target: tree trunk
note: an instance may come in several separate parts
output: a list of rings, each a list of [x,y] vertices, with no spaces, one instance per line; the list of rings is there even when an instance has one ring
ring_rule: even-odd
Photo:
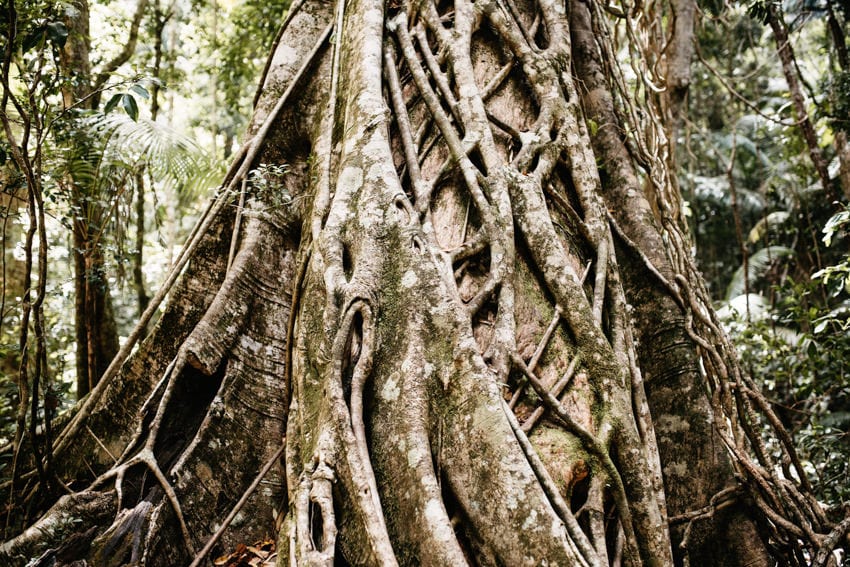
[[[71,203],[74,219],[72,234],[74,266],[77,400],[88,394],[118,351],[118,337],[99,234],[102,230],[106,208],[100,196],[94,194],[86,182],[71,179]],[[63,91],[65,107],[96,108],[99,95],[93,84],[90,50],[89,8],[87,0],[77,0],[65,19],[70,34],[60,55],[61,71],[70,79]]]
[[[80,399],[89,393],[96,384],[118,351],[118,337],[102,250],[98,242],[98,224],[89,219],[75,221],[73,232],[74,255],[76,358],[77,398]],[[78,196],[77,203],[85,203],[91,199]],[[86,209],[100,209],[103,205],[94,205]],[[80,187],[75,185],[74,192],[79,195]]]
[[[641,193],[609,75],[614,62],[599,8],[591,3],[521,2],[391,3],[357,0],[336,4],[308,0],[294,4],[273,54],[246,144],[168,281],[192,259],[177,288],[160,291],[140,323],[141,329],[168,290],[173,299],[151,335],[125,363],[139,333],[134,334],[55,444],[54,470],[78,493],[59,500],[28,530],[1,548],[8,558],[25,559],[41,555],[62,565],[83,558],[96,565],[187,563],[275,533],[279,565],[769,565],[767,540],[794,565],[796,552],[819,550],[830,527],[792,474],[778,480],[752,426],[750,407],[762,401],[738,370],[687,253],[687,241],[662,205],[658,219]],[[663,170],[651,172],[654,184],[668,178]],[[657,186],[654,193],[672,198],[669,186]]]
[[[828,199],[832,202],[838,201],[839,197],[830,181],[827,162],[820,147],[818,137],[807,110],[805,100],[799,81],[795,55],[784,20],[784,15],[780,7],[768,3],[766,13],[766,19],[774,35],[776,50],[782,64],[783,73],[787,82],[794,108],[794,115],[799,125],[800,131],[806,144],[815,171]]]
[[[634,252],[621,244],[622,271],[627,299],[634,308],[637,354],[646,385],[649,408],[652,414],[663,471],[668,513],[675,517],[708,505],[713,496],[732,483],[731,461],[712,425],[712,411],[700,373],[697,346],[688,335],[684,316],[671,295]],[[602,196],[608,209],[624,233],[643,253],[668,281],[675,278],[674,267],[662,240],[662,232],[643,191],[620,129],[599,127],[592,141],[595,154],[600,157]],[[739,508],[690,524],[687,541],[681,524],[673,528],[674,553],[679,561],[690,555],[690,565],[767,565],[767,559],[761,551],[753,523],[743,517]],[[581,80],[583,101],[588,118],[599,124],[612,125],[617,123],[613,100],[603,71],[604,67],[594,44],[590,13],[586,4],[580,3],[570,12],[576,72]],[[688,84],[686,79],[676,79],[677,91],[670,95],[679,102],[671,103],[676,121]],[[667,74],[678,77],[690,76],[680,67],[689,65],[689,59],[678,53],[676,70]]]

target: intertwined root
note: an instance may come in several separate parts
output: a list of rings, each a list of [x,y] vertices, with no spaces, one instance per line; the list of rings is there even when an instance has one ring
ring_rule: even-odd
[[[254,140],[264,140],[306,69],[331,67],[328,106],[313,119],[320,132],[313,147],[327,149],[308,177],[288,181],[287,194],[314,197],[310,216],[297,231],[298,214],[289,202],[274,211],[275,199],[255,194],[250,208],[237,211],[227,276],[140,410],[143,417],[117,463],[95,480],[95,488],[115,479],[119,511],[124,505],[128,472],[151,471],[157,482],[134,490],[136,499],[160,488],[168,505],[136,512],[130,524],[155,526],[173,513],[190,555],[202,509],[225,486],[205,472],[225,452],[205,446],[227,436],[221,424],[238,420],[238,382],[272,388],[274,378],[290,376],[291,386],[262,430],[267,431],[287,406],[287,469],[290,503],[282,539],[295,562],[331,564],[338,550],[352,562],[454,564],[470,562],[518,564],[598,564],[606,552],[606,527],[592,531],[592,545],[503,400],[500,386],[521,375],[528,378],[576,442],[570,463],[590,462],[595,486],[612,485],[610,496],[597,491],[591,508],[602,510],[608,497],[614,498],[631,560],[664,563],[669,555],[656,486],[640,481],[648,465],[631,416],[629,372],[614,347],[624,348],[622,322],[603,333],[606,298],[611,238],[598,195],[599,180],[569,73],[568,25],[561,5],[543,2],[525,17],[513,5],[456,3],[451,29],[431,2],[383,14],[379,6],[364,2],[337,7],[331,22],[306,28],[315,36],[274,107],[268,110]],[[178,384],[205,378],[221,382],[194,434],[185,436],[178,452],[164,450],[162,441],[180,422],[163,422],[174,409]],[[594,384],[578,383],[574,399],[582,424],[558,407],[534,373],[556,373],[563,352],[579,353]],[[572,210],[571,199],[582,206],[586,218],[576,226],[589,240],[580,244],[595,254],[594,289],[588,298],[576,272],[585,262],[554,229]],[[530,369],[519,354],[517,327],[535,325],[557,313],[554,321]],[[227,187],[238,188],[259,149],[259,141],[248,145]],[[384,69],[397,120],[391,136],[378,69]],[[251,341],[268,346],[273,338],[287,354],[266,353],[257,372]],[[618,458],[642,473],[620,475],[610,448],[620,451]],[[484,19],[504,44],[476,37]],[[544,192],[558,193],[561,213],[550,213]],[[463,232],[446,235],[458,213],[465,207]],[[520,67],[534,91],[527,102],[522,80],[510,75]],[[301,232],[298,268],[289,240]],[[279,298],[282,289],[294,289],[291,305]],[[558,348],[549,348],[550,337],[560,323]],[[332,50],[327,42],[331,24],[338,32]],[[392,40],[381,45],[385,20]],[[205,483],[205,492],[190,489],[196,479]],[[531,116],[510,113],[512,103]],[[121,512],[115,526],[129,525]],[[142,556],[157,547],[150,539]],[[518,242],[530,252],[517,254]]]
[[[596,385],[585,387],[582,412],[597,414],[585,427],[562,410],[559,419],[578,443],[574,461],[595,460],[592,475],[611,485],[628,552],[636,562],[669,563],[670,544],[656,527],[665,521],[657,499],[660,474],[645,476],[653,459],[645,454],[632,413],[629,368],[603,331],[603,313],[625,306],[609,300],[605,309],[611,237],[598,195],[599,182],[568,70],[569,44],[563,10],[556,4],[539,5],[551,49],[541,51],[528,35],[541,24],[513,18],[495,3],[455,4],[451,29],[432,3],[400,9],[385,16],[403,62],[399,73],[395,46],[380,42],[384,15],[366,1],[337,7],[342,29],[359,30],[336,45],[331,83],[338,101],[327,112],[323,132],[346,131],[334,168],[322,169],[315,185],[330,195],[325,208],[314,211],[310,261],[304,276],[295,331],[291,412],[288,463],[290,484],[304,484],[319,464],[333,469],[340,492],[356,504],[350,523],[338,524],[340,542],[349,541],[348,553],[390,563],[396,561],[443,565],[471,562],[517,564],[597,564],[606,547],[605,536],[593,548],[522,433],[506,410],[499,385],[523,373],[539,388],[544,388],[517,351],[518,306],[560,311],[574,342],[561,347],[579,352]],[[597,250],[594,293],[588,298],[573,267],[582,264],[557,232],[543,190],[567,182],[585,209],[591,248]],[[537,117],[515,128],[495,116],[526,96],[508,78],[513,56],[533,78]],[[455,219],[463,205],[472,236],[459,237],[456,274],[451,250],[444,250],[443,214]],[[314,536],[312,547],[302,521],[295,523],[294,561],[325,550]],[[396,119],[391,138],[384,110],[381,79],[373,72],[382,62]],[[472,40],[485,18],[507,46]],[[563,181],[557,168],[562,152],[568,155],[572,178]],[[622,322],[612,330],[619,348],[627,349]],[[476,289],[465,299],[461,290],[474,265],[480,271],[465,284]],[[641,473],[620,474],[614,458]],[[550,350],[547,368],[564,353]],[[524,283],[526,297],[517,300],[515,288]],[[518,241],[529,247],[528,255],[517,254]],[[304,519],[304,503],[294,513]],[[522,282],[515,270],[524,263]]]

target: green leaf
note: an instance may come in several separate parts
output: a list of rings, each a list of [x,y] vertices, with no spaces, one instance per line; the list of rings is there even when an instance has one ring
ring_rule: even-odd
[[[7,159],[7,154],[4,148],[0,147],[0,166],[4,165],[6,163]]]
[[[832,240],[835,234],[844,225],[850,223],[850,209],[842,211],[832,216],[827,222],[823,230],[824,236],[822,240],[827,246],[831,246]]]
[[[139,111],[138,106],[133,96],[127,93],[124,93],[121,98],[122,106],[133,121],[137,121],[138,119]]]
[[[47,24],[46,29],[47,34],[51,42],[52,42],[57,46],[61,48],[65,45],[69,34],[68,30],[64,23],[57,21]]]
[[[808,343],[807,350],[807,352],[808,356],[812,358],[816,356],[817,356],[819,348],[818,349],[818,344],[813,340]]]
[[[110,113],[118,104],[121,100],[123,95],[120,93],[113,95],[107,103],[104,109],[104,114]]]
[[[144,99],[149,99],[150,95],[148,91],[142,86],[137,84],[132,86],[130,90],[136,93]]]
[[[22,50],[24,54],[41,43],[45,36],[45,26],[39,26],[33,30],[26,36],[24,38],[22,44]]]

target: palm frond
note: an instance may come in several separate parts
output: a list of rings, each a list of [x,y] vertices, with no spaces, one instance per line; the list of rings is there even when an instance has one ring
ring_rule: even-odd
[[[727,300],[720,305],[717,310],[718,317],[725,320],[732,319],[748,318],[753,321],[759,321],[764,319],[769,316],[769,305],[765,297],[759,294],[750,293],[737,295]]]
[[[734,274],[730,283],[727,288],[726,296],[727,300],[734,298],[744,293],[745,289],[745,281],[748,281],[751,287],[762,279],[773,265],[777,261],[787,257],[793,255],[794,251],[790,248],[782,246],[768,246],[757,251],[748,258],[747,267],[747,277],[745,278],[744,266],[739,267]]]
[[[212,169],[211,160],[204,150],[192,139],[160,123],[145,119],[134,121],[124,114],[114,113],[101,118],[97,127],[109,137],[103,153],[111,160],[145,166],[156,180],[173,182],[178,189],[187,185],[187,181],[196,176],[198,171],[208,171]]]
[[[760,220],[756,224],[750,231],[748,238],[751,243],[755,243],[762,239],[770,230],[775,230],[783,226],[786,221],[790,218],[791,214],[787,211],[776,211],[767,215]]]

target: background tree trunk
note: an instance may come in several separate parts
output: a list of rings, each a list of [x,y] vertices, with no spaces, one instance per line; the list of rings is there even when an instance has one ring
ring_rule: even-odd
[[[74,217],[72,232],[74,267],[77,399],[80,399],[89,393],[118,351],[118,337],[104,261],[100,236],[104,229],[105,215],[103,201],[85,181],[71,179],[71,207]],[[63,91],[65,107],[96,108],[99,95],[93,81],[90,57],[91,43],[89,24],[89,8],[87,0],[76,0],[65,21],[69,31],[68,39],[60,55],[63,73],[71,79]]]
[[[736,369],[735,357],[715,322],[670,203],[658,202],[657,217],[641,189],[634,161],[643,164],[656,198],[677,199],[663,161],[631,153],[626,142],[633,125],[613,100],[625,96],[602,11],[592,3],[457,1],[453,4],[353,1],[336,5],[308,0],[293,6],[274,50],[247,142],[163,289],[152,301],[138,328],[142,330],[171,284],[191,259],[163,317],[135,355],[126,359],[141,331],[135,332],[56,442],[53,465],[64,482],[78,492],[55,503],[40,500],[38,523],[1,548],[7,558],[49,557],[64,565],[82,557],[98,565],[184,563],[276,532],[280,565],[769,565],[768,541],[792,563],[822,546],[831,527],[808,495],[805,480],[777,479],[750,411],[761,399]],[[234,509],[243,491],[248,508]]]

